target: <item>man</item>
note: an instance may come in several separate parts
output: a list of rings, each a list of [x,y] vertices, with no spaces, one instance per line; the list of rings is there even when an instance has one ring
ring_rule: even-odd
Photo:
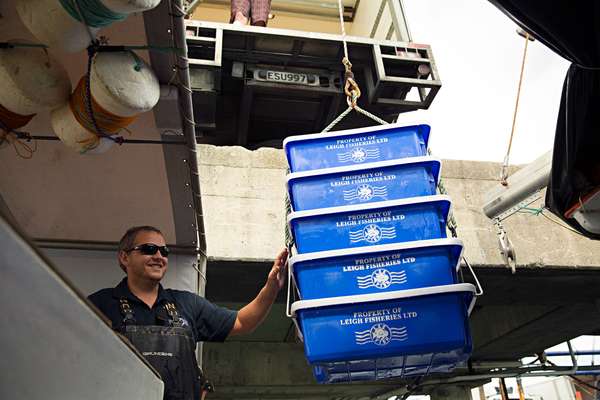
[[[169,250],[166,246],[164,237],[158,229],[150,226],[131,227],[119,242],[118,261],[127,276],[114,288],[103,289],[89,296],[90,301],[111,320],[113,328],[128,338],[131,342],[160,374],[165,384],[165,400],[200,400],[202,389],[202,377],[195,358],[196,343],[200,341],[223,341],[229,336],[250,333],[264,320],[285,280],[285,267],[288,255],[287,250],[281,251],[275,260],[266,282],[256,298],[237,312],[219,307],[191,292],[163,288],[160,282],[167,271]]]

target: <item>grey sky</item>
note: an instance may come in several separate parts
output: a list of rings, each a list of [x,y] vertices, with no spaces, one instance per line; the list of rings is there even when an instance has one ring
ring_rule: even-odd
[[[430,109],[411,114],[407,119],[424,119],[432,125],[431,147],[434,155],[444,158],[503,162],[509,139],[525,39],[516,34],[516,25],[486,0],[404,0],[408,21],[414,42],[431,44],[441,78],[443,86]],[[556,121],[563,81],[569,63],[536,41],[529,43],[517,123],[510,160],[511,164],[527,163],[552,148]]]

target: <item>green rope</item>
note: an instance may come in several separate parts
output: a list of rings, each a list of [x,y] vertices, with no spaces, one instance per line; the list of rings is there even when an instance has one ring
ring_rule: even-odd
[[[140,58],[135,52],[131,51],[129,51],[130,53],[133,57],[135,61],[134,70],[138,72],[141,71],[143,65],[143,61]]]
[[[526,207],[522,207],[517,211],[522,212],[536,216],[540,215],[544,210],[544,208],[536,208]]]
[[[98,0],[59,0],[63,7],[71,17],[78,21],[83,23],[88,26],[96,28],[100,28],[105,27],[115,22],[121,21],[127,18],[128,14],[115,12],[109,9]],[[81,12],[81,18],[78,9],[78,5]]]

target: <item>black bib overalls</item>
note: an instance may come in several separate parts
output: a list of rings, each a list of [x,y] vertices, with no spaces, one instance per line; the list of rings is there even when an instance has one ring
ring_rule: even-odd
[[[135,315],[127,299],[120,298],[120,307],[123,318],[123,327],[120,331],[158,372],[164,383],[164,400],[197,400],[201,398],[202,382],[202,375],[197,363],[195,352],[196,343],[191,328],[183,326],[174,303],[168,302],[164,305],[168,318],[164,321],[165,325],[136,325]]]

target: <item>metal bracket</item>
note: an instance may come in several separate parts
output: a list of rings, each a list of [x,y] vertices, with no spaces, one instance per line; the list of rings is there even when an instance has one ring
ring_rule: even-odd
[[[503,221],[508,218],[534,203],[542,198],[541,190],[538,190],[515,205],[504,211],[496,216],[495,219],[498,219],[499,221]]]
[[[503,258],[505,265],[510,268],[513,275],[516,271],[516,253],[512,244],[500,220],[497,217],[494,221],[497,231],[499,247],[500,252]]]

